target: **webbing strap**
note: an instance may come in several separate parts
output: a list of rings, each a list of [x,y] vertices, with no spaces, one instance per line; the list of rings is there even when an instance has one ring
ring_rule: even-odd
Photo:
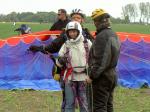
[[[89,51],[88,42],[86,38],[84,38],[84,42],[83,40],[85,50],[86,52],[86,63],[88,63],[89,53]]]
[[[64,78],[65,79],[67,79],[71,73],[72,71],[73,73],[73,70],[71,62],[71,58],[69,54],[69,49],[70,48],[66,47],[66,52],[65,56],[67,59],[67,72],[68,70],[70,74],[68,75],[67,73]],[[88,42],[86,38],[84,38],[84,42],[83,40],[84,46],[86,52],[85,56],[86,54],[86,63],[88,63],[88,56],[89,58],[88,54],[89,56],[89,51]],[[73,75],[72,78],[73,80]]]

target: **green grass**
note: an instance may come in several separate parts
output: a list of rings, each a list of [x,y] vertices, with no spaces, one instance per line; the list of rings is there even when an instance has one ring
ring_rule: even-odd
[[[45,23],[46,24],[42,23],[44,24],[34,23],[17,23],[16,26],[13,26],[13,23],[0,23],[0,39],[3,39],[8,38],[12,36],[18,35],[18,32],[14,32],[15,29],[20,27],[21,24],[26,24],[30,27],[32,28],[32,32],[35,32],[44,30],[48,30],[49,29],[51,24]]]
[[[22,91],[21,90],[13,91],[0,90],[0,112],[60,112],[61,100],[61,92],[57,92],[41,91],[30,91],[26,90]],[[150,112],[150,89],[130,89],[122,88],[118,87],[115,92],[114,97],[114,112]]]
[[[38,91],[23,91],[19,90],[15,91],[5,91],[1,90],[0,93],[0,108],[0,112],[54,112],[56,111],[54,110],[59,110],[55,112],[58,112],[59,112],[61,99],[61,92],[56,92]]]
[[[118,88],[115,93],[115,103],[114,101],[115,107],[115,112],[150,112],[150,89],[132,89]]]
[[[113,24],[112,27],[115,31],[119,32],[123,32],[136,33],[149,34],[150,34],[150,25],[145,26],[147,25],[133,24]]]
[[[150,34],[150,27],[148,24],[147,26],[143,25],[129,24],[112,24],[112,29],[117,32],[126,32],[135,33]],[[0,39],[3,39],[8,38],[12,36],[18,35],[18,32],[14,32],[15,29],[19,27],[20,27],[21,24],[23,24],[23,23],[17,23],[15,27],[14,28],[13,23],[0,23]],[[51,24],[47,23],[41,23],[43,24],[35,23],[24,23],[26,24],[27,24],[32,28],[32,32],[36,32],[44,30],[48,30],[50,28]],[[90,28],[88,29],[92,31],[95,30],[95,28],[93,24],[84,24],[84,27]]]

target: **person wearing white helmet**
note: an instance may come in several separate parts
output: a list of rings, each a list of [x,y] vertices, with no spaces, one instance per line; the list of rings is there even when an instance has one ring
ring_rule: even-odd
[[[60,38],[57,38],[52,41],[51,44],[50,44],[46,46],[41,46],[31,45],[29,49],[30,50],[33,52],[37,52],[39,51],[46,54],[47,52],[50,53],[57,53],[65,42],[66,42],[67,38],[66,33],[62,33],[60,36]],[[76,21],[80,23],[81,24],[83,23],[85,18],[85,16],[82,11],[81,9],[73,9],[70,15],[71,19],[71,21]],[[92,36],[87,28],[83,28],[83,26],[81,25],[82,29],[81,27],[82,31],[82,34],[85,39],[88,39],[92,42],[94,40],[93,36]],[[58,68],[56,72],[58,73],[56,74],[60,74],[61,70]],[[66,103],[62,102],[62,111],[63,112],[64,105],[63,107],[63,105]],[[61,84],[62,88],[63,91],[63,84]],[[56,68],[58,67],[53,67]],[[55,71],[54,69],[53,71]]]
[[[86,82],[87,76],[86,69],[88,57],[89,50],[92,44],[90,41],[90,40],[84,38],[82,33],[82,29],[81,25],[77,22],[76,21],[72,21],[67,24],[65,33],[67,37],[67,41],[63,44],[58,54],[59,56],[59,57],[56,61],[57,66],[61,67],[65,67],[63,76],[64,86],[65,99],[63,102],[65,103],[64,108],[64,112],[74,112],[75,110],[76,100],[78,100],[80,108],[80,112],[89,112],[88,109],[88,103],[86,93],[86,86],[87,88]]]

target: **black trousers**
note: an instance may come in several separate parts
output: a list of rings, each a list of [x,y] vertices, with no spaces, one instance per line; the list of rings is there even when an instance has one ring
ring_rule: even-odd
[[[113,112],[113,96],[115,85],[116,87],[117,79],[115,75],[108,78],[107,76],[102,76],[97,80],[92,82],[94,83],[92,84],[93,86],[93,112]]]

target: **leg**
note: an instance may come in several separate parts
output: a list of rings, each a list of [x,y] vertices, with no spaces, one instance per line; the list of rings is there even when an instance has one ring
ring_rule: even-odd
[[[111,87],[108,100],[107,105],[107,112],[114,112],[113,105],[113,98],[114,90],[117,85],[117,76],[115,74],[114,78],[113,83]]]
[[[107,104],[109,93],[104,89],[106,88],[95,86],[93,86],[93,106],[94,112],[107,112]]]
[[[60,77],[60,82],[59,83],[62,90],[62,101],[61,108],[61,112],[65,112],[65,84],[62,77]]]
[[[117,84],[117,79],[114,80],[114,85],[113,83],[112,88],[109,94],[109,96],[107,104],[107,112],[114,112],[113,107],[113,96],[114,90]]]
[[[63,89],[62,92],[62,101],[61,108],[61,112],[65,112],[65,93]]]
[[[72,82],[70,81],[66,81],[65,84],[65,112],[75,112],[75,106],[74,99],[75,101],[75,96],[73,92],[72,86]]]
[[[80,112],[89,112],[88,108],[88,104],[86,91],[87,89],[87,85],[84,81],[80,81],[79,83],[78,81],[78,86],[77,90],[78,96],[78,100],[80,108]]]
[[[111,92],[109,96],[109,98],[107,104],[107,112],[113,112],[113,92]]]

